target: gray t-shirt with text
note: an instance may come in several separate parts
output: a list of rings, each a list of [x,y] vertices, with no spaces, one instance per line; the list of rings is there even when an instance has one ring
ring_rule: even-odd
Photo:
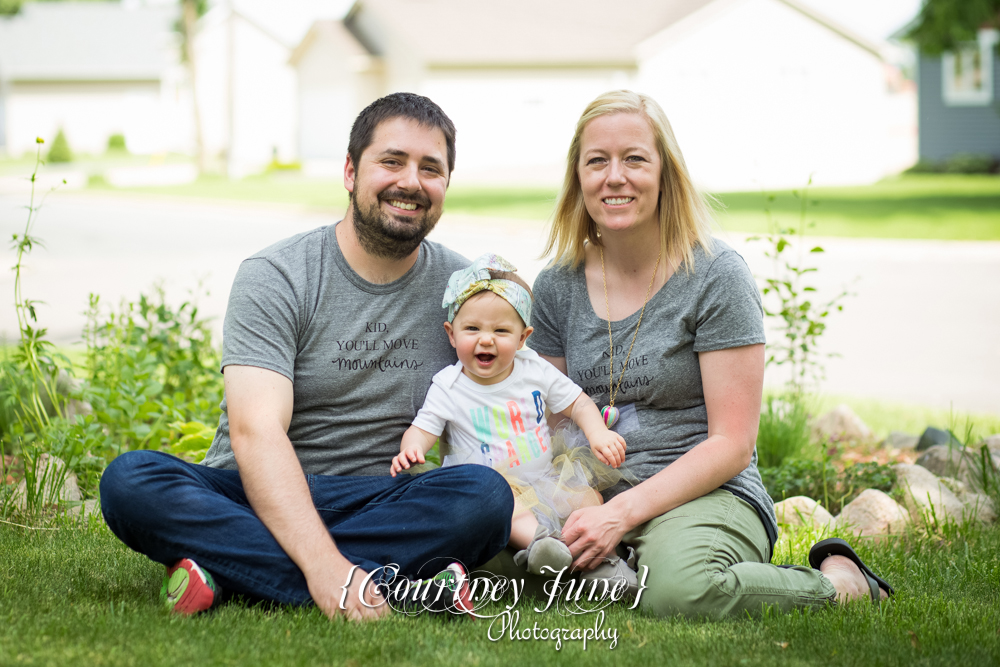
[[[765,342],[760,293],[746,264],[737,252],[716,239],[710,257],[699,245],[694,252],[694,268],[689,274],[682,265],[648,302],[614,405],[623,413],[615,428],[627,441],[626,465],[641,481],[650,478],[708,437],[708,423],[698,353]],[[601,408],[609,402],[609,345],[607,320],[597,316],[591,304],[582,264],[576,268],[551,266],[540,273],[534,285],[533,333],[527,344],[539,354],[566,358],[568,374]],[[755,451],[750,466],[721,486],[751,504],[761,517],[773,545],[778,533],[772,502],[760,479]],[[640,315],[638,311],[623,320],[612,322],[615,383],[621,372]],[[629,487],[623,484],[603,492],[608,499]]]
[[[434,374],[457,360],[442,325],[447,315],[440,302],[451,273],[470,264],[465,258],[434,242],[423,241],[416,264],[401,278],[389,284],[368,283],[350,268],[338,245],[333,224],[286,239],[245,260],[239,268],[230,296],[224,324],[222,368],[231,365],[253,366],[278,372],[293,381],[294,405],[288,435],[306,474],[351,475],[388,475],[391,458],[399,452],[400,440],[421,406]],[[237,468],[230,444],[228,416],[224,399],[220,424],[204,464],[213,468]]]

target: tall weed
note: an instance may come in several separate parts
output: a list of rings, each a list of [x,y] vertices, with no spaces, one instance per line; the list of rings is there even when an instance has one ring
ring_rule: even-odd
[[[761,413],[756,445],[758,457],[758,467],[778,467],[787,459],[800,456],[806,449],[810,441],[810,427],[808,421],[809,416],[805,405],[801,397],[792,394],[785,396],[767,396]]]

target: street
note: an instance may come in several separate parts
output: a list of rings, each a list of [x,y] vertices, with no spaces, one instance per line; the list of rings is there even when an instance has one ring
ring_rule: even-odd
[[[853,294],[843,301],[844,311],[830,315],[820,349],[841,355],[826,361],[827,376],[821,391],[898,402],[1000,414],[1000,242],[966,242],[808,238],[809,246],[822,245],[827,253],[807,256],[820,269],[806,279],[827,299],[845,287]],[[39,324],[48,328],[50,339],[64,346],[80,340],[89,293],[98,293],[105,307],[147,292],[159,280],[171,302],[179,303],[196,293],[201,312],[214,318],[219,333],[232,278],[243,258],[287,236],[337,221],[338,215],[282,205],[182,201],[164,198],[57,192],[45,203],[33,233],[45,243],[27,257],[23,288],[25,297],[46,302],[38,308]],[[446,215],[430,237],[471,258],[489,250],[498,253],[517,265],[529,284],[545,264],[539,258],[547,228],[543,222]],[[745,234],[719,232],[719,236],[742,254],[757,277],[768,276],[771,268],[762,243],[748,243]],[[18,194],[0,194],[0,229],[6,236],[23,231],[25,200]],[[18,334],[13,307],[0,309],[0,332],[10,344]],[[13,273],[6,270],[0,278],[3,303],[13,303]],[[777,369],[768,369],[767,384],[778,387],[783,379]],[[7,267],[14,265],[14,253],[6,248]],[[775,331],[769,330],[769,341],[777,340]]]

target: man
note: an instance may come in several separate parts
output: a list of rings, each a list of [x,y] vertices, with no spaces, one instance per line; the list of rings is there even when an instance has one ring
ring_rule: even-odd
[[[377,100],[360,114],[352,128],[344,176],[351,204],[342,222],[287,239],[244,261],[237,274],[225,318],[222,363],[226,388],[219,428],[203,466],[192,465],[160,452],[130,451],[111,463],[101,481],[102,510],[109,526],[126,545],[169,567],[162,594],[175,612],[194,613],[214,605],[222,592],[290,604],[316,603],[329,617],[374,618],[387,611],[379,592],[363,583],[368,573],[385,584],[392,575],[379,567],[395,563],[403,577],[426,577],[443,569],[460,583],[465,573],[453,560],[474,568],[506,546],[513,501],[509,487],[497,473],[483,466],[458,466],[411,477],[389,477],[390,462],[435,373],[456,360],[442,327],[441,296],[451,273],[468,262],[440,245],[423,240],[439,219],[454,161],[454,126],[441,109],[427,98],[403,92]]]

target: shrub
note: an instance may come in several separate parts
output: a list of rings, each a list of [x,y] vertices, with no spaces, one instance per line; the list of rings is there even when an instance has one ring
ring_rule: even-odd
[[[958,153],[949,157],[945,162],[944,171],[948,173],[969,174],[981,174],[993,172],[997,165],[996,161],[991,155],[982,154]]]
[[[840,471],[828,460],[787,459],[781,466],[760,469],[763,482],[771,497],[777,501],[794,496],[807,496],[819,502],[833,514],[839,513],[844,506],[852,501],[865,489],[872,488],[889,493],[895,484],[896,476],[890,465],[873,462],[849,465]]]
[[[916,174],[941,173],[944,171],[944,164],[940,162],[935,161],[924,158],[921,158],[918,162],[908,169],[904,170],[904,173]]]
[[[0,0],[0,16],[12,16],[18,14],[24,1],[22,0]]]
[[[127,152],[127,148],[124,134],[119,133],[109,135],[107,148],[108,152]]]
[[[73,155],[63,130],[61,127],[52,143],[47,158],[48,162],[55,163],[64,163],[73,161]]]
[[[799,456],[809,443],[810,431],[807,412],[802,400],[793,395],[783,397],[769,396],[766,400],[761,413],[756,445],[759,467],[779,467],[785,459]]]
[[[157,288],[153,297],[141,294],[138,301],[124,304],[101,319],[99,297],[92,295],[85,334],[87,346],[86,381],[81,394],[93,407],[93,417],[110,439],[93,452],[108,462],[122,451],[133,449],[162,449],[180,438],[176,424],[195,422],[214,425],[218,422],[223,389],[219,352],[213,345],[209,320],[199,317],[197,306],[189,301],[175,308],[167,304],[162,289]]]

